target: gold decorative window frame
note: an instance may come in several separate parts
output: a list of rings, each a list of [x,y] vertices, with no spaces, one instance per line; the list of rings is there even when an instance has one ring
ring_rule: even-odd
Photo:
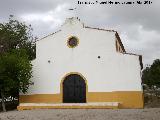
[[[67,40],[67,46],[70,48],[74,48],[78,46],[79,45],[79,41],[78,37],[74,36],[70,36]],[[73,46],[69,45],[69,41],[71,38],[75,38],[77,41],[77,45]]]

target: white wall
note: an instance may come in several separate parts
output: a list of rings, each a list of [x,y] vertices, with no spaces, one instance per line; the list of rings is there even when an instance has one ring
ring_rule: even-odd
[[[61,31],[45,38],[41,40],[36,43],[37,47],[37,55],[36,59],[32,62],[34,66],[33,69],[33,78],[34,86],[31,86],[27,94],[51,94],[60,93],[60,83],[63,76],[70,72],[78,72],[82,74],[87,80],[88,84],[88,92],[99,92],[122,91],[141,91],[140,65],[138,56],[124,54],[116,52],[115,41],[115,32],[110,32],[88,28],[84,28],[82,23],[74,19],[73,20],[69,20],[61,27]],[[79,37],[79,45],[75,48],[69,48],[67,45],[67,38],[73,35]],[[100,59],[96,58],[101,55]],[[52,61],[48,64],[48,60]]]

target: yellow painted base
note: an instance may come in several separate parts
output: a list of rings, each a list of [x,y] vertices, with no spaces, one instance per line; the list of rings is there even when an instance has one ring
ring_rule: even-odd
[[[144,107],[144,103],[143,92],[139,91],[118,91],[114,92],[94,92],[88,93],[88,97],[87,101],[90,102],[118,102],[120,103],[119,108],[142,108]]]
[[[32,95],[20,95],[19,99],[20,103],[61,103],[62,101],[61,95],[59,94],[36,94]]]
[[[89,102],[119,102],[120,104],[118,108],[142,108],[144,107],[143,98],[143,92],[141,91],[116,91],[114,92],[88,92],[86,97],[86,101]],[[60,94],[38,94],[34,95],[21,95],[20,98],[20,103],[61,103],[63,102],[62,95]],[[23,108],[27,109],[36,108],[93,108],[95,107],[93,106],[58,106],[34,106],[28,106],[22,107],[24,106],[19,106],[18,109],[22,109]],[[97,106],[95,108],[106,108],[104,107],[108,108],[108,106]]]

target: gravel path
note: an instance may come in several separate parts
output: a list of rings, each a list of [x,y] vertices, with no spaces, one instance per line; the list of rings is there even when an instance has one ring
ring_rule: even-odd
[[[123,109],[119,110],[103,109],[48,109],[42,110],[44,109],[38,110],[33,110],[15,111],[11,111],[4,113],[0,113],[0,120],[160,120],[160,108],[152,108],[148,109]]]

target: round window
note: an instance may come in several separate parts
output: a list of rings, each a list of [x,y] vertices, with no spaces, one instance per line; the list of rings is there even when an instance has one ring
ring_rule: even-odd
[[[73,36],[69,38],[67,43],[70,48],[73,48],[77,46],[79,42],[77,38]]]

